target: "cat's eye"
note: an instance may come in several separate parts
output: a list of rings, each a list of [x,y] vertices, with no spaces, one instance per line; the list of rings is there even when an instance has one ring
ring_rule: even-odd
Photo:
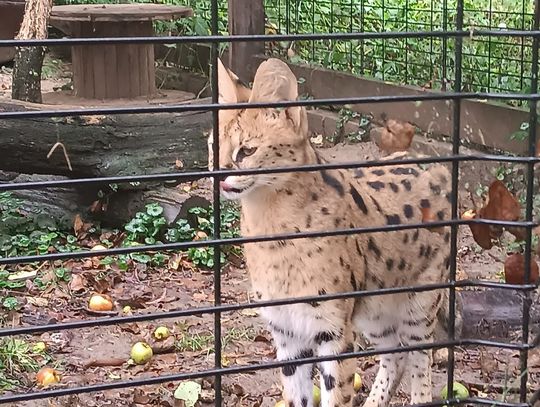
[[[245,146],[241,147],[237,154],[236,161],[238,162],[242,161],[243,158],[253,155],[256,152],[257,148],[258,147],[252,147]]]

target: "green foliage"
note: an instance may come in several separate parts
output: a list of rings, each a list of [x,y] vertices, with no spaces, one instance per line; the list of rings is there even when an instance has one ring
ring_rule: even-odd
[[[22,377],[24,373],[34,372],[38,370],[39,366],[35,359],[36,354],[28,342],[17,338],[10,337],[0,339],[0,390],[4,391],[9,390],[21,384]]]
[[[196,240],[205,240],[213,234],[214,226],[214,217],[212,208],[208,209],[198,207],[189,209],[189,213],[196,216],[195,226],[190,225],[188,221],[184,219],[180,219],[173,227],[168,229],[166,233],[166,240],[171,243],[178,242]],[[231,204],[222,204],[221,208],[220,219],[221,230],[220,231],[220,237],[224,239],[239,237],[239,212],[237,207]],[[210,268],[214,266],[214,253],[215,251],[213,247],[188,248],[188,258],[196,265]],[[224,264],[227,256],[231,251],[238,252],[238,248],[226,246],[220,251],[220,263]]]
[[[439,0],[337,0],[330,1],[304,0],[264,0],[267,19],[267,33],[327,33],[344,32],[427,31],[455,30],[457,0],[448,0],[446,11]],[[297,41],[293,44],[295,54],[289,58],[294,62],[306,62],[330,68],[373,77],[382,80],[438,89],[451,87],[455,73],[455,39],[425,38],[393,39]],[[531,40],[517,37],[470,37],[463,40],[463,90],[483,92],[495,91],[530,92],[532,51]],[[532,28],[534,0],[464,0],[464,27],[473,29],[528,30]],[[210,0],[162,0],[166,4],[191,6],[194,10],[194,16],[170,22],[155,22],[156,32],[174,35],[209,35],[211,31]],[[218,0],[218,30],[220,34],[227,34],[227,0]],[[119,3],[121,0],[55,0],[56,4]],[[271,52],[286,56],[291,43],[268,44]],[[442,69],[444,64],[447,68],[445,78]]]
[[[23,202],[19,199],[15,198],[10,192],[0,193],[0,258],[28,255],[46,254],[52,250],[60,252],[68,252],[77,249],[76,239],[73,235],[59,231],[55,222],[48,216],[40,212],[30,213],[23,209]]]

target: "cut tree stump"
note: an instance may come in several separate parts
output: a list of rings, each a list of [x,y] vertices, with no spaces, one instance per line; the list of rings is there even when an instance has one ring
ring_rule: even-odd
[[[167,173],[191,170],[207,169],[207,133],[211,127],[211,112],[185,112],[97,116],[81,116],[61,118],[0,119],[0,170],[30,174],[49,174],[73,177],[99,177]],[[46,108],[54,110],[66,106],[47,106],[4,100],[0,100],[0,111],[26,111]],[[56,149],[48,160],[48,154],[53,146],[60,141],[65,148],[72,167],[71,172],[61,147]],[[201,99],[189,103],[202,103],[210,101]]]

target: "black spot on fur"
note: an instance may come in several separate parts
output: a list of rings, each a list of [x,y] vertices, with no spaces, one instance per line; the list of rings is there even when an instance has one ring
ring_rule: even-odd
[[[322,207],[321,209],[321,213],[325,215],[329,214],[329,211],[327,207]]]
[[[452,202],[452,198],[451,193],[447,193],[445,196],[445,197],[450,204]]]
[[[406,190],[407,191],[411,191],[412,187],[412,186],[409,180],[402,180],[401,183],[403,185]]]
[[[376,256],[378,258],[382,257],[381,256],[381,251],[374,241],[372,237],[369,237],[368,242],[368,249],[373,252]]]
[[[358,207],[364,214],[368,214],[368,209],[362,197],[358,191],[351,185],[350,186],[350,193],[355,203]]]
[[[390,171],[392,174],[397,175],[412,175],[416,177],[420,176],[419,175],[418,171],[412,168],[407,168],[400,167],[396,168],[392,168]]]
[[[420,246],[419,255],[421,257],[423,257],[425,252],[425,246],[423,245]]]
[[[317,193],[313,192],[312,191],[311,197],[312,201],[318,201],[319,198]]]
[[[385,186],[384,182],[376,181],[374,182],[367,182],[367,183],[369,186],[377,191],[378,191],[384,188]]]
[[[403,209],[405,216],[407,219],[411,219],[413,216],[413,209],[411,205],[407,204],[406,203],[403,207]]]
[[[311,228],[312,218],[313,217],[309,214],[308,213],[306,220],[306,228]]]
[[[415,231],[412,237],[412,239],[415,243],[418,240],[419,236],[419,231],[418,229],[416,230]]]
[[[403,242],[404,244],[408,244],[409,240],[409,236],[406,232],[404,235]]]
[[[335,378],[331,375],[324,375],[323,373],[323,377],[326,391],[327,390],[332,390],[335,386]]]
[[[354,177],[356,178],[360,178],[364,177],[364,173],[362,169],[359,168],[355,170],[355,174]]]
[[[402,271],[406,268],[406,261],[402,258],[401,257],[399,264],[398,263],[398,268],[401,272]]]
[[[394,260],[389,258],[389,259],[386,260],[386,267],[388,271],[391,271],[393,267],[394,263]]]
[[[362,252],[359,245],[358,240],[355,240],[355,244],[357,252],[360,255],[362,255]]]
[[[391,182],[391,183],[388,184],[392,191],[396,193],[399,192],[399,188],[396,184]]]
[[[341,219],[339,218],[335,218],[334,221],[334,225],[336,228],[340,225],[341,221]]]
[[[350,277],[350,282],[352,287],[355,292],[356,290],[357,292],[358,288],[355,276],[353,272],[351,272]]]
[[[290,196],[294,194],[293,193],[290,189],[285,189],[286,194]]]
[[[429,244],[426,248],[425,255],[426,258],[429,258],[431,256],[432,252],[432,248]]]
[[[282,367],[282,372],[284,376],[289,377],[295,374],[297,366],[293,365],[287,365]]]
[[[344,197],[344,189],[342,184],[334,177],[328,172],[326,170],[322,170],[324,171],[321,171],[321,175],[324,182],[331,187],[336,190],[340,197]]]
[[[320,289],[318,292],[319,295],[326,295],[327,293],[325,289]]]
[[[308,402],[307,397],[306,399],[305,397],[301,399],[301,407],[306,407],[308,406]]]
[[[440,210],[442,211],[438,211],[436,215],[439,221],[443,221],[445,216],[444,211]]]
[[[450,240],[451,235],[450,234],[448,231],[446,234],[445,232],[444,239],[445,243],[448,243]]]
[[[430,201],[427,199],[422,199],[420,202],[420,207],[423,208],[430,208],[431,206]]]
[[[399,215],[386,215],[386,221],[388,225],[399,225],[401,222]]]
[[[385,174],[385,171],[381,169],[377,169],[370,172],[374,175],[381,176]]]
[[[316,344],[320,345],[324,342],[328,342],[332,341],[336,339],[336,334],[332,332],[328,331],[323,331],[316,334],[314,339],[316,343]]]
[[[446,257],[445,260],[445,268],[448,269],[450,268],[450,257]]]
[[[380,205],[376,199],[372,196],[370,194],[370,197],[378,212],[383,212],[383,211]]]
[[[441,193],[441,186],[439,185],[434,184],[430,182],[429,181],[429,186],[432,192],[436,195],[440,195]]]

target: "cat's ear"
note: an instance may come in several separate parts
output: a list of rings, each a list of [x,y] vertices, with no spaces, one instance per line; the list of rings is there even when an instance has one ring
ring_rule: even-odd
[[[220,59],[218,57],[218,85],[219,103],[237,103],[238,99],[235,82],[230,74],[230,71],[227,70]]]
[[[219,103],[238,103],[247,102],[251,95],[251,89],[243,84],[236,74],[230,70],[226,68],[220,59],[218,59],[218,75]]]
[[[294,74],[286,63],[276,58],[271,58],[261,63],[256,73],[250,99],[249,101],[262,103],[269,102],[295,101],[298,97],[298,85],[297,80]],[[290,120],[291,120],[296,128],[307,133],[307,116],[305,108],[299,106],[285,108],[282,113]]]

